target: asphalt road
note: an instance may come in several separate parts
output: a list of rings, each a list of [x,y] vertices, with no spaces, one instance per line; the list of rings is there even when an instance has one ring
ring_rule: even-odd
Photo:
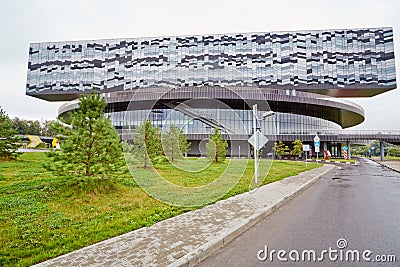
[[[400,173],[389,170],[370,160],[360,159],[360,166],[341,165],[323,177],[316,183],[283,207],[251,228],[202,262],[199,266],[400,266]],[[383,263],[374,261],[377,255],[395,255],[397,263]],[[257,255],[260,249],[259,258],[265,258],[265,246],[268,246],[268,255],[274,250],[284,250],[281,255],[282,260],[286,258],[286,262],[280,261],[276,253],[266,259],[260,261]],[[360,256],[360,262],[346,261],[346,257],[352,260],[353,256],[348,250],[357,250]],[[308,261],[308,255],[313,259],[312,252],[303,252],[306,261],[302,261],[303,250],[315,250],[317,261]],[[345,242],[336,243],[340,239],[346,239],[347,246],[343,248]],[[363,260],[363,252],[365,257],[369,262]],[[299,253],[298,262],[296,251]],[[324,258],[320,262],[317,258]]]

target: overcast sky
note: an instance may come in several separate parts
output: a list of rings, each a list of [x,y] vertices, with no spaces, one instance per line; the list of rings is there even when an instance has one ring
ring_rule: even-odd
[[[48,0],[0,0],[0,106],[12,117],[43,120],[55,119],[60,102],[49,102],[24,95],[25,91],[29,43],[34,42],[119,38],[217,33],[261,32],[270,31],[307,30],[392,26],[394,31],[395,54],[398,80],[400,67],[399,61],[400,29],[400,1],[396,0],[357,1],[345,0],[314,1],[296,0],[259,1],[251,0],[242,1],[195,0],[163,0],[127,1],[119,0],[70,0],[66,1]],[[347,99],[362,105],[365,109],[366,121],[353,129],[375,129],[400,130],[400,91],[397,89],[371,98],[359,99]]]

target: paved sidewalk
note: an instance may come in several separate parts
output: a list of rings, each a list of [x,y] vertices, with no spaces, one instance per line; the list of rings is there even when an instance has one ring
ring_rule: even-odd
[[[393,161],[395,160],[391,161],[387,160],[383,161],[377,160],[373,160],[376,162],[380,164],[389,168],[398,172],[400,172],[400,161]]]
[[[210,254],[283,205],[316,181],[321,176],[336,167],[332,165],[325,165],[319,168],[273,183],[243,194],[220,201],[215,204],[162,221],[154,225],[136,230],[95,244],[42,263],[36,266],[168,266],[192,266]]]

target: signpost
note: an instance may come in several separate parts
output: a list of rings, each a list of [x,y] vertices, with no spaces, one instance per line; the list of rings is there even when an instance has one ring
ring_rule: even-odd
[[[320,137],[319,139],[318,135],[315,135],[314,139],[314,143],[315,151],[317,155],[317,159],[316,160],[318,163],[318,154],[320,151]]]
[[[258,129],[256,132],[256,133],[251,136],[248,140],[248,141],[252,146],[256,148],[256,150],[260,150],[268,141],[267,137],[262,134]]]
[[[255,168],[254,175],[255,178],[254,181],[257,185],[258,183],[258,152],[268,141],[268,139],[261,133],[259,129],[257,129],[257,120],[259,120],[257,117],[257,104],[254,104],[252,109],[253,115],[253,130],[254,134],[248,140],[248,141],[254,148],[254,170]],[[274,115],[274,112],[270,111],[263,114],[263,118],[265,118]]]
[[[303,145],[303,150],[305,153],[304,152],[305,156],[306,166],[307,168],[307,155],[310,150],[310,145]]]
[[[268,141],[267,137],[266,137],[258,130],[256,130],[255,134],[252,135],[248,140],[248,141],[254,148],[254,152],[255,172],[255,182],[257,185],[258,181],[258,152]]]

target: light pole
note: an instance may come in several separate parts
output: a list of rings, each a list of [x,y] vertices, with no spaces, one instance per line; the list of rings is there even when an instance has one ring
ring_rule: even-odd
[[[262,120],[257,117],[257,104],[255,104],[252,106],[253,118],[253,132],[255,137],[254,140],[254,180],[257,185],[258,181],[258,143],[259,133],[258,135],[259,130],[257,128],[257,120]],[[262,119],[264,119],[267,117],[273,116],[275,113],[272,111],[268,111],[263,113]]]
[[[258,144],[257,125],[257,104],[254,104],[253,107],[253,132],[255,136],[254,147],[253,146],[254,150],[254,178],[256,185],[258,182]]]

